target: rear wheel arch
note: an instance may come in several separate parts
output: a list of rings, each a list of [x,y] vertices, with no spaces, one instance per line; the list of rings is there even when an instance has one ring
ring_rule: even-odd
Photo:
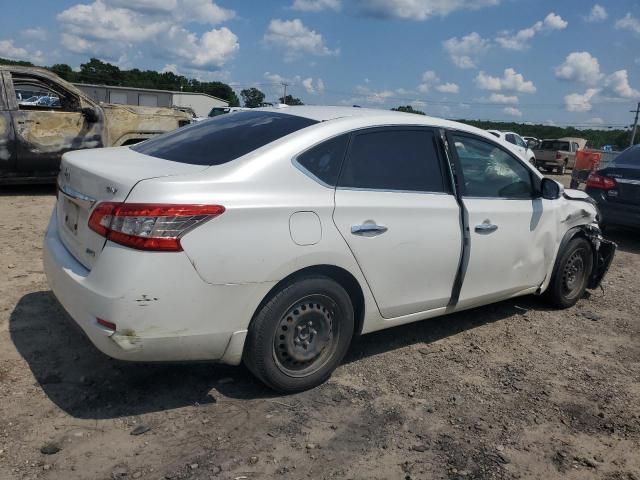
[[[255,310],[248,328],[250,329],[256,315],[271,298],[286,285],[293,283],[296,279],[316,275],[325,276],[333,280],[345,289],[349,296],[353,305],[354,313],[354,334],[359,335],[363,328],[365,309],[364,298],[364,294],[361,286],[357,279],[347,270],[341,267],[326,264],[328,265],[316,265],[303,268],[288,275],[271,288],[264,297]]]

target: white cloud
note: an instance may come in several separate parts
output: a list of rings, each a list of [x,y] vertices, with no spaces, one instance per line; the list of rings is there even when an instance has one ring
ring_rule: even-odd
[[[313,77],[305,78],[301,83],[302,85],[308,93],[313,95],[318,94],[322,94],[325,88],[323,80],[320,78],[317,79],[314,86]]]
[[[459,87],[457,84],[450,82],[447,83],[441,84],[435,87],[438,92],[444,93],[448,93],[455,94],[459,93]]]
[[[505,104],[518,104],[519,100],[517,96],[513,95],[506,95],[498,93],[492,93],[489,98],[488,101],[492,103]]]
[[[615,25],[616,29],[628,30],[636,34],[640,34],[640,19],[634,17],[631,13],[627,13],[626,16],[618,20]]]
[[[445,16],[456,11],[465,10],[475,10],[500,4],[501,0],[357,0],[357,8],[362,14],[380,18],[395,18],[407,20],[425,20],[434,16]]]
[[[410,105],[415,108],[423,108],[427,106],[427,103],[423,101],[419,100],[415,100],[411,102]]]
[[[555,73],[556,77],[565,80],[577,81],[589,85],[595,85],[600,81],[603,76],[600,70],[599,61],[588,52],[573,52],[567,56],[564,63],[555,68]]]
[[[513,68],[506,68],[502,77],[493,77],[481,71],[475,79],[475,83],[480,89],[499,92],[500,91],[528,93],[536,93],[536,88],[532,81],[525,80],[522,74],[517,73]]]
[[[359,102],[364,101],[368,103],[378,105],[386,103],[390,98],[396,96],[396,92],[389,90],[385,90],[377,91],[370,88],[366,86],[358,85],[356,87],[356,92],[361,96],[352,99],[347,103]]]
[[[21,34],[23,37],[34,40],[45,41],[47,38],[48,34],[47,30],[41,27],[36,27],[34,28],[29,28],[22,31]]]
[[[173,26],[167,34],[168,41],[165,47],[175,56],[182,59],[185,65],[194,68],[206,69],[208,67],[220,67],[234,55],[239,48],[238,37],[226,27],[218,29],[213,29],[204,33],[199,38],[196,34],[186,31],[185,28]]]
[[[443,48],[449,55],[452,62],[457,66],[464,69],[476,68],[476,64],[479,56],[486,52],[490,46],[490,42],[482,37],[476,32],[473,32],[461,38],[453,37],[443,42]]]
[[[45,61],[43,53],[40,51],[30,51],[22,47],[18,47],[14,45],[13,40],[0,40],[0,57],[7,58],[13,60],[30,61],[36,64],[41,64]]]
[[[628,74],[627,70],[619,70],[607,76],[604,82],[605,93],[613,95],[615,97],[625,99],[640,99],[640,91],[631,87],[629,83]]]
[[[598,117],[594,117],[589,120],[588,123],[596,125],[600,125],[604,124],[604,120],[602,118]]]
[[[61,45],[71,52],[98,56],[109,59],[126,58],[132,53],[137,56],[146,47],[153,51],[154,55],[183,70],[192,69],[206,71],[217,70],[232,57],[239,48],[238,37],[226,27],[206,30],[200,35],[187,30],[185,24],[195,22],[213,25],[233,18],[236,12],[219,7],[211,0],[96,0],[92,3],[73,5],[57,15],[61,30]]]
[[[341,8],[341,0],[294,0],[293,4],[291,8],[295,10],[310,12],[317,12],[325,10],[330,10],[339,11]]]
[[[592,23],[600,22],[604,21],[608,18],[608,14],[605,8],[599,4],[595,4],[592,8],[588,16],[585,17],[585,21]]]
[[[437,74],[433,70],[429,70],[422,73],[421,82],[418,86],[418,91],[422,93],[428,93],[432,88],[441,93],[448,93],[455,94],[459,93],[459,86],[452,82],[442,83]],[[404,91],[404,89],[399,89],[395,92],[402,94],[412,93],[410,92]]]
[[[505,107],[502,112],[508,115],[516,117],[520,117],[522,116],[522,112],[518,109],[514,107]]]
[[[306,27],[300,19],[288,20],[275,19],[270,22],[267,31],[264,36],[264,43],[283,50],[285,54],[285,60],[290,61],[299,58],[304,54],[319,56],[339,55],[339,49],[332,50],[327,47],[321,34]]]
[[[502,33],[496,38],[496,42],[503,48],[513,50],[523,50],[529,47],[528,43],[533,37],[539,33],[562,30],[568,26],[568,22],[555,13],[551,12],[546,16],[544,20],[537,22],[530,27],[521,30],[514,34],[507,31]]]
[[[592,101],[595,96],[599,93],[599,90],[594,88],[590,88],[583,94],[575,93],[564,96],[565,106],[566,110],[570,112],[587,112],[592,110]]]

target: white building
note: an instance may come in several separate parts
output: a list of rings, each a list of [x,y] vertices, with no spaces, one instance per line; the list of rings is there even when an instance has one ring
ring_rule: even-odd
[[[206,117],[213,107],[228,107],[228,102],[217,97],[202,93],[186,92],[129,87],[78,83],[74,85],[94,100],[98,102],[156,107],[175,107],[192,109],[197,117]]]

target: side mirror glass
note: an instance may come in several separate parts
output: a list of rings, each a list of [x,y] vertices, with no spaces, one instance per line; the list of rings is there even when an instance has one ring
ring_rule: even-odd
[[[93,108],[89,107],[83,107],[81,111],[86,120],[90,123],[94,123],[98,121],[98,116],[96,112]]]
[[[543,178],[541,184],[541,190],[542,198],[550,200],[555,200],[561,197],[564,190],[562,186],[557,182],[549,178]]]

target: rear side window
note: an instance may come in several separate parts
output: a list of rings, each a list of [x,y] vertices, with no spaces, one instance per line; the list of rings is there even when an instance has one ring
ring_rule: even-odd
[[[326,141],[312,148],[298,156],[296,161],[310,173],[322,182],[333,187],[336,185],[338,177],[349,139],[349,135],[342,135]]]
[[[131,147],[135,151],[148,155],[176,162],[198,165],[220,165],[233,160],[294,132],[319,122],[307,118],[274,112],[258,111],[254,112],[244,111],[226,114],[158,136]]]
[[[640,168],[640,144],[632,147],[628,148],[620,154],[610,163],[606,166],[615,167],[622,167],[626,166],[631,167]]]
[[[444,192],[444,186],[435,137],[432,131],[427,129],[392,129],[355,134],[338,183],[339,187],[385,190],[430,192]]]

